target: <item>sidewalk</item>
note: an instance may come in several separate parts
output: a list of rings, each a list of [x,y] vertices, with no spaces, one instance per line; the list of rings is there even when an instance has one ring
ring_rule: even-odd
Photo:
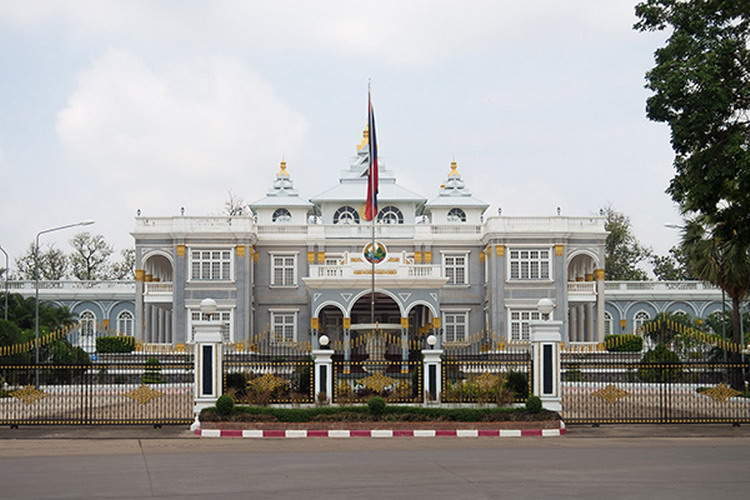
[[[11,429],[6,426],[0,428],[0,440],[5,439],[199,439],[185,425],[167,426],[157,429],[147,425],[141,426],[22,426],[18,429]],[[750,438],[750,424],[745,424],[740,427],[734,427],[730,424],[696,424],[662,425],[612,424],[594,428],[590,425],[569,425],[567,435],[561,439],[598,438],[681,438],[731,437]]]

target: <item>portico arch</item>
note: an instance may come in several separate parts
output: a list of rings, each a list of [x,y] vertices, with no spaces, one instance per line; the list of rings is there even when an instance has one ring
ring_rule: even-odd
[[[404,309],[402,304],[398,297],[393,293],[387,290],[383,289],[377,289],[376,287],[375,291],[376,297],[378,294],[383,295],[388,297],[393,300],[397,307],[400,315],[400,317],[405,317]],[[348,307],[348,316],[346,317],[351,317],[351,314],[354,307],[361,298],[365,296],[369,296],[371,294],[371,290],[363,290],[355,295],[351,300]]]
[[[330,300],[325,301],[318,305],[313,314],[313,318],[318,318],[322,310],[327,307],[334,307],[340,310],[344,318],[349,318],[349,312],[345,306],[336,301]]]

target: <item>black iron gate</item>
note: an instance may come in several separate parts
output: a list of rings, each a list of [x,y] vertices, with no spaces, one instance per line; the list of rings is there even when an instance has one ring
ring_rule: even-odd
[[[193,362],[192,353],[149,354],[133,353],[107,356],[107,360],[88,364],[0,364],[0,425],[60,424],[75,425],[106,424],[149,424],[158,425],[191,423],[193,419]]]
[[[617,340],[612,340],[602,351],[589,347],[568,348],[562,352],[561,371],[563,418],[568,423],[750,423],[750,393],[747,389],[748,364],[741,360],[741,346],[734,346],[723,340],[669,321],[658,321],[646,326],[640,339],[625,339],[617,345]]]

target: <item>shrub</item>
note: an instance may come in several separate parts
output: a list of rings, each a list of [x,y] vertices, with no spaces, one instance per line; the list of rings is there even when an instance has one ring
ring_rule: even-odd
[[[524,400],[528,397],[529,391],[529,383],[527,374],[522,372],[514,372],[512,371],[507,374],[506,386],[513,394],[516,400]]]
[[[676,382],[680,380],[682,373],[681,362],[679,356],[673,351],[663,344],[659,344],[653,349],[646,352],[640,361],[643,366],[638,371],[638,376],[642,381],[651,383]]]
[[[641,352],[643,348],[643,336],[632,334],[620,334],[618,335],[607,335],[603,341],[608,352]]]
[[[216,402],[216,411],[219,415],[223,416],[227,416],[233,413],[234,405],[234,401],[232,397],[226,394],[221,395]]]
[[[135,347],[135,338],[130,336],[105,336],[96,338],[96,353],[129,353],[134,351]]]
[[[541,399],[537,396],[531,395],[526,401],[526,410],[530,413],[537,413],[541,412],[543,408]]]
[[[153,357],[147,359],[146,363],[146,367],[143,375],[140,381],[144,384],[150,384],[161,383],[163,382],[161,374],[161,365],[159,360]]]
[[[240,372],[241,373],[230,373],[226,375],[225,382],[225,391],[229,389],[233,389],[237,393],[238,397],[243,397],[246,386],[248,380],[245,374]]]
[[[386,401],[381,397],[377,396],[369,399],[367,405],[371,414],[375,416],[379,416],[382,415],[386,407]]]

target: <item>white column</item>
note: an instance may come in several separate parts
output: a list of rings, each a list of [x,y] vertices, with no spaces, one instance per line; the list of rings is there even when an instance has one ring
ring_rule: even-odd
[[[207,407],[213,406],[220,395],[222,390],[223,360],[221,327],[221,321],[212,319],[208,321],[196,321],[192,323],[195,328],[194,345],[194,408],[195,420],[191,427],[191,431],[199,427],[198,416],[201,410]],[[211,299],[204,299],[201,303],[201,312],[216,315],[216,303]]]
[[[596,342],[596,334],[594,330],[594,303],[588,303],[585,305],[586,315],[586,340],[592,342]]]
[[[578,323],[577,306],[572,304],[569,308],[570,318],[570,342],[577,342],[581,339],[578,338]]]
[[[560,348],[562,321],[534,321],[530,323],[533,358],[533,394],[540,398],[545,409],[561,412],[560,369]]]
[[[584,331],[585,329],[585,318],[584,316],[585,312],[583,304],[579,304],[575,307],[577,307],[577,319],[578,317],[577,326],[577,334],[579,341],[585,341]]]
[[[314,360],[315,401],[318,402],[321,393],[325,394],[325,399],[327,403],[331,403],[333,395],[333,387],[332,356],[334,351],[330,349],[321,349],[317,350],[313,350],[312,353]]]
[[[442,359],[443,349],[425,349],[421,351],[423,355],[423,385],[424,403],[439,403],[441,400],[442,384]]]
[[[165,328],[165,312],[162,308],[158,308],[158,334],[160,343],[166,343]]]
[[[604,269],[598,269],[594,271],[596,287],[596,310],[597,318],[596,341],[599,342],[603,342],[604,338],[604,330],[605,294]]]

